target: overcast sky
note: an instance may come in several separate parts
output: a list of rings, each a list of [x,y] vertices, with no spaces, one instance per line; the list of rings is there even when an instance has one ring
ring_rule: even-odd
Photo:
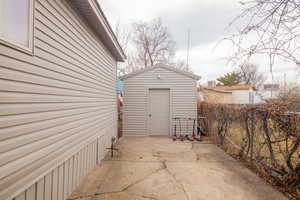
[[[99,0],[100,4],[106,15],[112,27],[114,27],[118,21],[124,26],[131,26],[132,22],[139,21],[148,21],[154,18],[160,17],[164,25],[168,27],[173,39],[176,41],[178,50],[176,56],[177,58],[186,60],[187,44],[187,33],[189,28],[191,31],[191,36],[190,65],[195,73],[202,77],[202,83],[215,79],[228,72],[234,70],[234,67],[227,64],[227,60],[231,46],[226,42],[219,44],[220,41],[230,33],[236,31],[235,27],[229,28],[228,24],[240,12],[240,5],[237,0],[150,0],[152,1],[144,0]],[[287,80],[292,81],[296,80],[296,68],[295,64],[284,61],[276,61],[274,68],[274,76],[276,81],[283,81],[284,74],[287,73]],[[259,70],[263,72],[270,77],[269,67],[266,60],[261,56],[253,61],[260,66]]]

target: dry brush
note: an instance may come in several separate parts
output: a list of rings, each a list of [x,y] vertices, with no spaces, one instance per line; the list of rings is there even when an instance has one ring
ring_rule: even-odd
[[[198,115],[205,119],[200,119],[203,130],[213,138],[216,143],[227,149],[234,147],[236,155],[252,164],[271,181],[276,186],[280,187],[283,191],[293,195],[298,198],[300,187],[300,115],[295,112],[291,111],[291,105],[287,103],[274,103],[270,104],[242,106],[232,105],[200,104],[198,110]]]

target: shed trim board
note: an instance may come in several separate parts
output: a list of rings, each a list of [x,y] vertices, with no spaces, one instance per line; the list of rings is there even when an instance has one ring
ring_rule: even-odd
[[[197,79],[182,73],[175,70],[171,70],[162,66],[156,66],[133,75],[124,77],[123,76],[124,86],[123,132],[124,136],[149,136],[151,128],[149,117],[150,111],[150,90],[169,90],[169,96],[170,100],[169,107],[169,133],[163,134],[164,135],[173,135],[172,119],[176,117],[185,118],[197,118]]]

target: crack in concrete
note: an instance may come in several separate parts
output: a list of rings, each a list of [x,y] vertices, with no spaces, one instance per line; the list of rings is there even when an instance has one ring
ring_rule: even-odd
[[[132,159],[134,160],[107,160],[102,162],[122,162],[137,163],[161,163],[161,161],[157,160],[150,161],[142,160],[136,160]]]
[[[132,183],[125,187],[121,190],[117,191],[110,191],[98,193],[98,192],[91,194],[81,195],[76,197],[68,198],[66,199],[69,200],[79,200],[83,198],[90,198],[99,196],[107,194],[114,194],[124,192],[135,185],[143,181],[154,174],[155,174],[161,171],[162,170],[166,169],[166,166],[164,162],[162,161],[161,160],[162,167],[159,168],[154,171],[155,172],[150,173],[142,178]],[[144,198],[146,198],[156,200],[154,197],[151,197],[143,195],[141,195],[143,196],[134,194],[132,195],[140,196]]]
[[[138,180],[130,184],[122,189],[118,191],[97,192],[96,192],[92,194],[81,195],[69,198],[66,200],[79,200],[85,198],[92,198],[108,194],[115,194],[125,192],[132,187],[140,183],[149,177],[161,171],[162,170],[166,170],[166,171],[173,179],[178,185],[183,192],[187,200],[189,200],[189,196],[184,186],[180,181],[176,179],[175,175],[168,169],[167,162],[177,162],[175,161],[169,161],[165,160],[159,161],[153,161],[133,160],[104,160],[104,162],[134,162],[157,163],[161,163],[162,167],[159,168]],[[152,200],[159,200],[153,196],[141,195],[133,193],[131,194],[133,195]],[[191,151],[195,154],[196,160],[196,162],[199,160],[199,155],[195,151],[195,145],[192,141],[191,146]],[[157,157],[161,157],[161,155],[156,154],[152,151],[152,156]],[[191,162],[195,162],[195,161],[191,161]],[[99,186],[101,187],[101,183]],[[184,161],[179,161],[182,162]]]
[[[133,186],[143,181],[154,174],[155,174],[161,171],[162,170],[164,170],[166,166],[163,164],[163,161],[162,163],[161,161],[162,165],[163,166],[157,169],[153,172],[136,181],[130,184],[126,187],[122,189],[122,191],[126,191],[127,190]]]
[[[163,163],[165,167],[165,169],[168,173],[180,187],[186,197],[187,200],[189,200],[189,197],[187,192],[183,184],[181,183],[180,182],[180,181],[176,179],[175,175],[168,169],[166,161],[163,161]]]
[[[83,198],[92,198],[103,195],[108,194],[115,194],[120,193],[125,191],[111,191],[113,192],[109,192],[97,193],[88,195],[76,197],[74,198],[67,198],[67,200],[79,200]],[[139,196],[146,199],[153,200],[158,200],[157,198],[150,196],[145,195],[141,195],[133,193],[132,194],[132,195],[137,196]]]
[[[138,196],[148,199],[154,200],[158,200],[158,199],[151,196],[141,195],[135,195]]]
[[[196,153],[194,147],[195,149],[195,147],[194,143],[195,145],[194,141],[192,144],[191,142],[191,150],[195,155],[196,159],[196,163],[199,159],[200,160],[199,154]]]

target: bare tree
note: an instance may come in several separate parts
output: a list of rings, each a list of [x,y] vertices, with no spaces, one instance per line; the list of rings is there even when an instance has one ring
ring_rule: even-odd
[[[234,49],[234,53],[231,61],[237,61],[243,59],[248,59],[257,54],[262,54],[267,55],[270,61],[271,70],[272,72],[272,65],[276,57],[280,57],[294,62],[299,64],[300,58],[299,50],[300,46],[299,44],[300,28],[300,0],[242,0],[240,2],[243,8],[242,11],[230,25],[244,23],[238,33],[232,35],[226,39],[232,42]],[[249,44],[249,40],[255,40]]]
[[[236,73],[237,73],[239,77],[239,81],[244,84],[249,84],[257,88],[259,88],[265,82],[266,78],[263,73],[262,73],[258,71],[258,66],[254,64],[247,62],[242,63],[244,64],[239,65]]]
[[[144,67],[154,66],[156,63],[163,62],[168,63],[175,54],[175,43],[170,35],[167,27],[163,25],[161,19],[157,18],[149,22],[138,22],[133,24],[133,43],[137,50],[137,58],[143,63]]]
[[[120,45],[124,51],[127,51],[128,46],[131,40],[131,35],[132,35],[131,31],[127,28],[125,26],[121,25],[121,23],[122,22],[118,21],[115,27],[115,34],[117,38],[119,43],[120,43]]]
[[[174,62],[169,62],[168,64],[173,67],[180,70],[188,72],[191,72],[192,74],[193,70],[193,69],[187,65],[185,61],[181,59],[178,59]]]
[[[284,83],[282,87],[280,89],[279,96],[278,94],[279,99],[285,102],[287,101],[291,102],[292,101],[296,101],[300,102],[300,84],[295,82],[296,83],[290,82],[288,83]]]
[[[179,59],[176,60],[173,58],[175,54],[175,43],[172,39],[168,31],[167,27],[163,26],[160,18],[153,20],[149,22],[138,22],[133,24],[133,29],[123,26],[119,21],[115,28],[115,32],[120,44],[125,52],[127,56],[127,60],[123,63],[118,63],[118,69],[119,75],[130,73],[138,70],[142,68],[152,66],[160,62],[181,70],[192,72],[192,70],[183,60]]]
[[[119,21],[118,21],[115,27],[115,34],[119,42],[127,57],[127,59],[122,63],[118,63],[118,76],[122,76],[122,75],[130,73],[138,70],[141,68],[141,64],[137,58],[135,53],[133,49],[132,48],[132,31],[129,26],[125,26]]]

